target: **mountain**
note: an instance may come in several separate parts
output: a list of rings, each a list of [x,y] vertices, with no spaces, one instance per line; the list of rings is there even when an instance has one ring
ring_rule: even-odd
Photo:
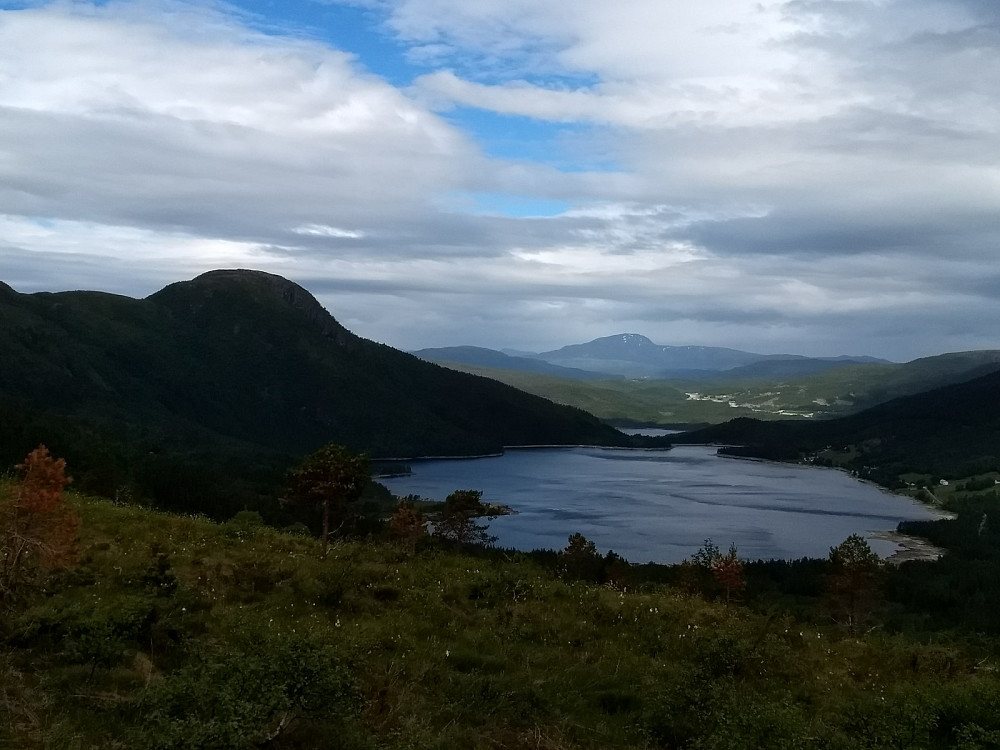
[[[565,367],[570,367],[629,377],[664,377],[667,371],[688,370],[716,371],[751,363],[765,356],[726,348],[683,346],[662,346],[639,334],[619,334],[596,339],[587,343],[565,346],[560,349],[536,354],[535,358]]]
[[[846,357],[824,358],[813,358],[801,356],[776,356],[711,374],[714,379],[724,378],[729,381],[738,380],[779,380],[816,375],[840,368],[862,364],[866,365],[884,363],[873,358],[854,358]]]
[[[560,366],[526,356],[514,356],[492,349],[470,346],[458,346],[454,347],[426,348],[409,353],[424,360],[444,365],[454,364],[533,373],[580,380],[602,380],[610,378],[607,374]]]
[[[884,402],[900,396],[909,395],[967,381],[1000,370],[1000,350],[978,350],[976,351],[954,352],[921,358],[886,369],[882,375],[869,381],[867,386],[858,389],[853,398],[857,407],[862,408]],[[865,374],[875,371],[866,369]]]
[[[728,348],[692,346],[667,346],[656,344],[643,335],[625,333],[596,339],[588,343],[571,345],[530,356],[556,365],[630,378],[706,379],[723,376],[754,378],[763,377],[783,377],[821,372],[849,364],[864,364],[884,361],[869,357],[853,357],[811,358],[787,354],[765,355]],[[744,373],[738,368],[751,368]],[[762,365],[766,362],[779,363],[772,365]]]
[[[86,488],[110,494],[123,486],[170,498],[205,496],[208,485],[224,483],[226,472],[266,484],[293,459],[331,441],[378,456],[469,455],[499,452],[505,444],[624,444],[630,439],[581,410],[557,405],[491,380],[449,370],[354,335],[335,320],[304,288],[280,277],[256,271],[212,271],[191,281],[175,283],[143,300],[96,292],[19,294],[5,284],[0,290],[0,349],[5,355],[0,373],[0,459],[9,466],[41,441],[66,459]]]
[[[1000,350],[984,350],[943,354],[898,364],[870,357],[831,357],[819,359],[792,355],[778,355],[746,365],[718,371],[696,370],[676,371],[674,378],[613,378],[609,375],[598,381],[554,376],[527,369],[510,369],[529,358],[497,360],[494,353],[478,361],[502,361],[507,367],[441,361],[454,369],[494,379],[553,401],[581,408],[612,424],[685,425],[721,423],[742,416],[766,419],[821,419],[846,415],[892,399],[966,381],[1000,369]]]
[[[1000,469],[1000,372],[993,372],[965,382],[891,400],[849,416],[814,422],[766,422],[745,418],[675,436],[675,442],[735,444],[744,447],[729,452],[768,458],[793,459],[831,450],[847,457],[847,466],[887,484],[897,481],[900,474],[913,471],[934,473],[943,476],[963,477]]]

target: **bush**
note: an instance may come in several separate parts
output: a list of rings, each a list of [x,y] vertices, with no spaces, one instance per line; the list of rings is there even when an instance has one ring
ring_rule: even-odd
[[[161,750],[203,747],[221,750],[244,750],[276,742],[296,734],[304,734],[324,723],[337,723],[337,734],[343,734],[343,724],[357,713],[360,701],[352,678],[346,667],[329,648],[317,645],[303,638],[278,636],[270,639],[256,639],[228,650],[198,654],[188,665],[152,685],[128,708],[144,716],[144,725],[136,739],[139,746]]]

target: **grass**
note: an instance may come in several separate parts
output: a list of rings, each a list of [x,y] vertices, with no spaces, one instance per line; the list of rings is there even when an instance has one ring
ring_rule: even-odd
[[[269,747],[462,748],[830,747],[948,747],[968,736],[965,747],[987,747],[1000,730],[1000,684],[976,650],[946,642],[927,644],[875,631],[858,637],[777,611],[766,613],[691,596],[669,586],[648,584],[630,591],[562,579],[527,555],[472,553],[429,547],[411,555],[384,540],[340,541],[321,561],[318,542],[241,519],[224,524],[113,504],[100,498],[74,497],[83,519],[80,565],[55,576],[3,622],[0,706],[9,719],[0,747],[261,747],[287,716],[293,717]]]

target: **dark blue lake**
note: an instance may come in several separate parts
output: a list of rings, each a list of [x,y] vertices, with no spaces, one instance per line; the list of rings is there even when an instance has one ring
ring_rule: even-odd
[[[714,447],[678,446],[666,452],[582,448],[513,450],[498,458],[413,461],[411,476],[380,480],[398,495],[415,494],[440,501],[457,488],[483,490],[484,500],[510,505],[519,514],[495,519],[490,526],[498,545],[526,550],[565,548],[568,536],[577,531],[595,542],[602,553],[612,549],[632,562],[678,562],[692,555],[708,537],[724,550],[733,542],[744,559],[795,559],[806,556],[823,557],[850,534],[892,531],[901,520],[934,518],[932,511],[903,497],[889,494],[837,470],[717,457]],[[885,556],[895,550],[891,542],[869,538],[872,547]]]

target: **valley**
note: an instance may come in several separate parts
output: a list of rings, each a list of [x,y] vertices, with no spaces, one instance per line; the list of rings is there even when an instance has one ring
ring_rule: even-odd
[[[683,425],[716,424],[740,417],[764,419],[820,419],[846,415],[895,398],[962,381],[1000,369],[1000,350],[943,354],[906,363],[842,363],[816,374],[764,379],[759,375],[743,376],[732,370],[692,373],[682,378],[628,378],[622,375],[613,379],[571,378],[443,360],[433,360],[457,370],[491,378],[558,403],[580,407],[614,424]]]
[[[585,370],[580,356],[517,370],[452,363],[446,368],[359,338],[338,323],[304,288],[267,273],[223,270],[172,285],[142,301],[90,292],[23,295],[0,285],[0,338],[7,356],[0,374],[0,447],[10,472],[0,480],[0,745],[20,748],[69,747],[133,750],[469,747],[622,748],[784,747],[851,748],[994,748],[1000,741],[1000,499],[1000,369],[993,351],[954,353],[903,363],[782,358],[741,362],[719,372],[702,369],[733,353],[704,351],[681,378],[636,377],[614,345],[649,348],[633,336],[604,341],[606,371]],[[381,480],[352,485],[350,497],[301,493],[293,508],[287,483],[304,455],[333,440],[343,444],[331,453],[365,465],[367,452],[380,459]],[[688,427],[652,437],[624,434],[607,423]],[[486,454],[499,458],[423,462],[420,456]],[[889,566],[882,560],[901,539],[916,540]],[[896,489],[908,498],[890,496],[858,478]],[[510,445],[589,446],[516,451]],[[42,553],[19,555],[26,540]],[[314,486],[339,487],[336,475]]]

